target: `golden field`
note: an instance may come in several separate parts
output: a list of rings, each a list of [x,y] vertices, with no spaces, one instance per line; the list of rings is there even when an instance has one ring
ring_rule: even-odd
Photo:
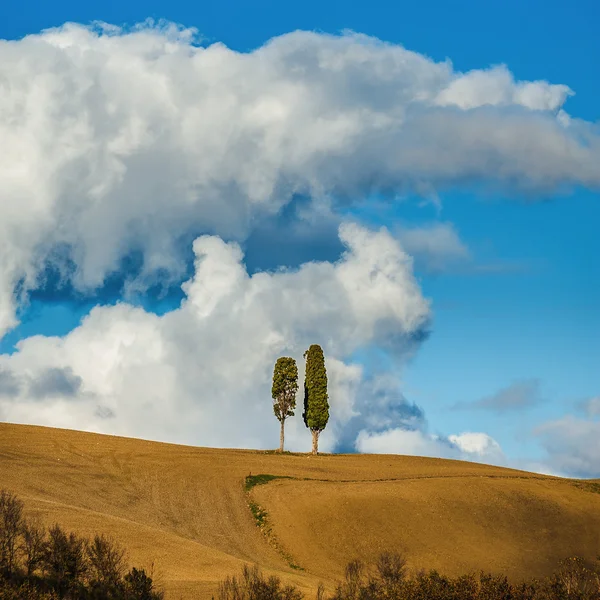
[[[351,558],[373,559],[384,550],[404,552],[412,568],[435,568],[450,575],[482,570],[505,573],[514,580],[547,575],[555,569],[559,560],[573,554],[594,559],[600,552],[600,485],[459,461],[388,455],[305,455],[189,447],[66,430],[0,423],[0,486],[17,494],[25,503],[26,513],[39,515],[49,526],[55,522],[82,535],[106,532],[127,548],[131,564],[148,568],[154,563],[154,575],[170,599],[210,598],[225,575],[237,574],[243,564],[256,562],[267,572],[299,586],[312,597],[319,581],[331,590]],[[247,502],[255,502],[267,512],[271,536],[262,534]],[[248,494],[243,485],[249,475],[268,474],[289,477],[253,487]]]

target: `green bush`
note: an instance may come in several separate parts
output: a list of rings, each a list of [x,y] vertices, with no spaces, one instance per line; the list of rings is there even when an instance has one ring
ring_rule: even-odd
[[[244,490],[248,492],[254,487],[258,485],[262,485],[270,482],[276,479],[294,479],[289,476],[284,476],[268,474],[258,474],[256,475],[248,475],[245,480]]]

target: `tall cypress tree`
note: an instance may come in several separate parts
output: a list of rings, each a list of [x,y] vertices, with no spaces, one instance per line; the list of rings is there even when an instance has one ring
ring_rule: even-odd
[[[280,357],[276,362],[273,375],[272,396],[274,402],[273,407],[275,415],[280,422],[281,426],[280,433],[280,444],[279,451],[283,453],[284,445],[284,429],[285,419],[289,416],[293,416],[296,405],[296,395],[298,388],[298,372],[296,363],[294,359],[289,357]]]
[[[306,426],[312,431],[312,454],[318,454],[318,441],[319,435],[325,428],[329,418],[329,409],[327,389],[327,376],[325,366],[323,350],[319,345],[313,344],[304,354],[306,361],[306,368],[304,386],[304,409],[303,418]]]

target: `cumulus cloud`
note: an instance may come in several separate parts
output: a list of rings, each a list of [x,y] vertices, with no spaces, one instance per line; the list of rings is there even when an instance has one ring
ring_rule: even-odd
[[[73,23],[18,40],[0,42],[0,239],[0,336],[16,324],[16,308],[30,290],[40,285],[40,269],[50,263],[80,291],[91,294],[134,248],[144,259],[137,283],[141,290],[158,279],[173,283],[184,278],[186,242],[201,233],[215,234],[227,240],[242,241],[265,216],[277,214],[298,195],[308,196],[316,206],[363,198],[374,191],[391,197],[410,192],[429,194],[443,187],[474,183],[548,194],[569,185],[599,186],[600,137],[594,125],[568,118],[562,108],[572,90],[543,81],[519,82],[504,66],[462,73],[454,71],[450,62],[438,63],[402,47],[350,32],[337,36],[298,31],[277,37],[250,53],[237,53],[218,43],[205,48],[194,43],[194,31],[151,22],[127,31],[106,24],[88,28]]]
[[[353,412],[344,424],[336,438],[335,450],[341,452],[352,452],[356,450],[356,441],[361,432],[380,433],[396,428],[407,430],[419,429],[425,426],[425,414],[422,408],[408,401],[401,391],[402,383],[398,373],[386,370],[380,366],[356,383],[354,397]]]
[[[412,455],[473,461],[499,465],[507,465],[508,461],[497,441],[487,434],[480,432],[466,432],[446,436],[429,433],[424,411],[416,405],[410,403],[399,393],[400,381],[389,372],[372,381],[364,383],[371,387],[370,393],[362,394],[366,406],[361,408],[355,418],[348,423],[344,431],[348,439],[353,439],[353,449],[363,453]]]
[[[377,433],[364,430],[359,433],[356,442],[356,447],[359,452],[372,453],[413,455],[475,461],[490,464],[505,464],[506,460],[499,444],[487,434],[470,432],[444,437],[428,433],[420,429],[410,430],[402,428],[397,428]]]
[[[540,393],[540,382],[536,379],[518,381],[500,390],[494,394],[473,402],[463,402],[455,404],[453,408],[466,409],[477,409],[490,410],[499,413],[515,410],[525,409],[535,405],[540,402],[541,398]]]
[[[0,356],[0,369],[19,378],[28,378],[41,387],[22,386],[15,397],[0,397],[0,409],[9,421],[67,427],[202,445],[264,448],[275,446],[278,432],[271,408],[270,387],[273,365],[279,355],[295,356],[303,374],[303,352],[312,343],[320,343],[325,351],[333,418],[323,437],[322,450],[333,449],[348,423],[366,409],[358,397],[370,384],[361,367],[349,358],[359,347],[388,345],[390,359],[400,368],[405,357],[411,354],[430,317],[430,309],[413,276],[411,259],[386,229],[371,231],[354,224],[342,224],[338,234],[346,250],[338,262],[309,262],[294,270],[247,274],[239,245],[214,236],[202,236],[194,241],[195,273],[183,286],[186,296],[179,308],[160,316],[125,303],[94,308],[78,327],[62,338],[37,336],[19,341],[16,353]],[[309,443],[300,415],[288,423],[288,448],[301,449]]]
[[[457,435],[451,435],[447,438],[462,452],[472,456],[502,458],[502,451],[500,446],[495,440],[485,433],[477,432],[467,432]]]

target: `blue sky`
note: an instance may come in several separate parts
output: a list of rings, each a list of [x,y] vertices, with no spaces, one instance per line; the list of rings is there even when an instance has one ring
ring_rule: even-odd
[[[600,239],[596,233],[600,215],[599,191],[591,178],[546,187],[538,182],[527,192],[507,181],[471,182],[458,178],[447,185],[432,185],[437,201],[425,201],[412,189],[393,201],[365,188],[350,202],[333,192],[328,216],[312,222],[310,235],[296,229],[304,205],[301,199],[262,221],[257,217],[247,236],[221,234],[209,224],[181,230],[184,265],[176,277],[125,295],[122,283],[141,273],[134,260],[81,293],[68,281],[30,285],[29,302],[18,306],[20,324],[0,337],[0,353],[12,355],[18,342],[35,335],[66,336],[94,306],[126,300],[160,316],[178,307],[184,296],[179,285],[194,274],[191,242],[196,235],[217,232],[225,239],[237,239],[246,253],[246,268],[252,273],[284,266],[296,268],[309,260],[338,261],[344,248],[336,234],[339,222],[348,219],[375,230],[385,225],[414,258],[415,276],[423,296],[431,301],[432,317],[428,335],[410,358],[390,368],[400,376],[399,389],[409,405],[414,402],[424,412],[423,432],[444,437],[469,432],[484,432],[501,446],[503,463],[572,475],[600,476],[591,466],[596,456],[573,446],[576,428],[596,424],[592,401],[600,395],[600,310]],[[127,27],[151,17],[197,28],[205,47],[217,41],[238,52],[249,53],[273,38],[299,29],[339,35],[345,28],[372,36],[439,61],[450,59],[455,73],[505,64],[516,81],[541,81],[566,85],[574,92],[561,107],[574,119],[582,120],[592,136],[582,147],[593,148],[598,141],[600,78],[600,41],[593,27],[600,17],[598,2],[580,0],[566,5],[556,2],[428,2],[401,4],[379,1],[366,3],[308,2],[297,4],[266,2],[151,2],[37,2],[7,3],[0,7],[0,39],[15,40],[70,21],[84,25],[96,20]],[[445,231],[447,244],[427,252],[406,231],[425,231],[437,225]],[[526,394],[512,406],[489,403],[487,408],[474,405],[504,393],[504,400],[525,381]],[[538,432],[552,422],[563,423],[552,431],[564,436],[564,448],[548,449],[548,435]],[[138,435],[178,441],[176,424],[167,430],[151,429]],[[40,417],[36,422],[79,426],[77,420],[55,421]],[[365,378],[375,376],[377,369],[365,362]],[[181,441],[203,444],[205,440],[182,437]],[[81,428],[98,428],[84,419]],[[304,203],[312,206],[310,193]]]

